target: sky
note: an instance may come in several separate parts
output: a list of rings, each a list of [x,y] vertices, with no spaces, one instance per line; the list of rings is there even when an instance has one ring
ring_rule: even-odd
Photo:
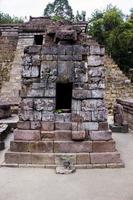
[[[53,0],[0,0],[0,11],[6,13],[10,14],[12,16],[25,17],[26,15],[28,19],[29,17],[30,16],[35,16],[33,17],[42,16],[43,12],[44,9],[49,2],[53,2]],[[87,13],[88,18],[94,10],[97,9],[102,9],[106,7],[106,5],[111,3],[111,4],[116,6],[120,8],[123,12],[124,14],[128,14],[130,9],[133,7],[133,0],[89,0],[69,0],[69,3],[75,14],[78,9],[80,11],[85,10]]]

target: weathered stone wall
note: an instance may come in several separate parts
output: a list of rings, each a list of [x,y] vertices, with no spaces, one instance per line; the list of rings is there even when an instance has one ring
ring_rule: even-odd
[[[129,128],[131,128],[133,131],[133,97],[132,99],[128,98],[130,99],[126,98],[128,99],[117,99],[117,103],[121,104],[123,106],[124,116],[124,121],[128,124]]]
[[[11,27],[7,25],[8,26],[0,26],[0,88],[1,90],[3,80],[4,81],[9,81],[10,77],[10,72],[12,65],[12,64],[14,57],[17,43],[18,37],[18,33],[16,29],[17,28]]]
[[[111,115],[113,111],[113,107],[116,100],[116,98],[127,98],[132,97],[133,99],[133,83],[131,83],[129,79],[123,73],[119,68],[118,65],[116,65],[112,59],[107,56],[106,56],[104,60],[105,66],[105,72],[106,84],[106,88],[105,92],[106,96],[105,95],[106,102],[108,106],[108,110]]]

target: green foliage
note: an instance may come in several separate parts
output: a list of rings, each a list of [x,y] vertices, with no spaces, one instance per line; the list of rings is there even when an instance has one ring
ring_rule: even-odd
[[[7,14],[0,12],[0,24],[14,24],[23,23],[24,22],[22,18],[14,17],[16,16],[12,17],[8,14]]]
[[[44,10],[44,16],[49,16],[53,17],[57,16],[63,18],[67,20],[72,20],[73,18],[73,12],[71,6],[69,4],[68,0],[56,0],[52,3],[49,3]]]
[[[90,20],[89,33],[90,34],[97,39],[97,40],[100,44],[104,44],[109,55],[111,55],[117,63],[118,63],[120,67],[124,72],[128,72],[129,68],[133,68],[133,29],[132,10],[130,16],[125,22],[124,17],[124,16],[121,11],[117,8],[110,5],[105,9],[106,10],[100,11],[96,10],[92,15],[92,16]]]

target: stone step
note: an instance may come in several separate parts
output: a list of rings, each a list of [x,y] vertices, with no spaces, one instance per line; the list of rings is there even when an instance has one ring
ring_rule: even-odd
[[[28,141],[14,140],[16,141],[11,141],[10,146],[10,150],[14,152],[23,152],[42,153],[79,153],[99,152],[112,152],[116,151],[115,147],[115,143],[113,140],[107,141],[88,141],[90,140],[84,141],[62,141],[54,141],[50,140],[40,141]]]
[[[70,122],[57,122],[56,120],[55,125],[55,130],[72,130],[72,123]]]
[[[2,165],[5,166],[18,166],[22,167],[27,165],[27,167],[29,166],[38,167],[46,167],[51,168],[51,167],[55,168],[57,166],[63,166],[64,164],[64,162],[68,162],[72,165],[75,165],[75,167],[87,168],[102,168],[106,167],[113,168],[120,166],[118,167],[124,167],[124,165],[121,160],[120,158],[120,154],[118,152],[94,153],[71,153],[66,154],[58,153],[28,153],[14,152],[8,151],[5,155],[5,164]]]
[[[41,131],[41,136],[42,140],[51,140],[60,141],[61,140],[62,141],[67,140],[67,141],[72,139],[72,131],[70,130],[56,130],[54,131]]]

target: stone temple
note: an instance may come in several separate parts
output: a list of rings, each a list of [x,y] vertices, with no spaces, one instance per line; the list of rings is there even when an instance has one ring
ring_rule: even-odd
[[[19,108],[19,120],[17,128],[14,132],[14,139],[10,144],[10,149],[5,156],[5,165],[12,165],[39,166],[51,168],[52,167],[63,166],[66,162],[78,168],[115,167],[124,167],[120,158],[120,154],[117,152],[115,142],[112,138],[111,132],[108,128],[107,117],[107,111],[104,98],[105,83],[104,66],[103,60],[104,58],[104,47],[95,42],[93,39],[86,34],[87,26],[87,22],[75,23],[75,24],[65,21],[55,22],[48,18],[44,17],[42,18],[31,18],[29,22],[23,25],[19,34],[30,38],[34,36],[34,41],[32,45],[25,47],[22,58],[21,83],[21,89],[20,93],[21,101]]]

